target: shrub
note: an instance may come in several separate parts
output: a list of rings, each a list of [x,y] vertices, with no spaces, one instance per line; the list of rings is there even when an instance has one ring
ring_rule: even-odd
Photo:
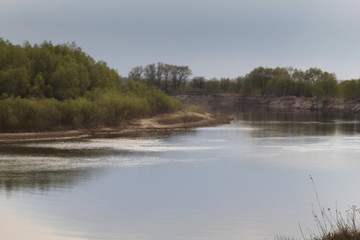
[[[120,92],[113,90],[101,90],[90,93],[85,97],[61,101],[54,99],[24,99],[19,97],[0,100],[0,131],[31,130],[37,130],[50,129],[58,127],[75,128],[85,127],[97,125],[117,125],[122,121],[134,118],[148,116],[152,114],[161,113],[172,111],[179,109],[180,105],[179,101],[171,97],[165,95],[158,90],[148,88],[144,88],[140,96],[131,92]]]

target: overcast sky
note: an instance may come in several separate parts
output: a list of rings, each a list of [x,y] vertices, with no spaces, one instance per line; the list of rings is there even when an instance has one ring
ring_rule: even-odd
[[[16,44],[22,44],[24,40],[34,43],[41,43],[45,40],[51,41],[55,44],[75,41],[82,49],[97,60],[105,60],[110,67],[117,69],[120,75],[126,76],[132,67],[159,62],[189,66],[194,76],[217,77],[233,77],[245,75],[257,66],[274,67],[284,67],[291,66],[305,70],[310,67],[318,67],[323,70],[336,73],[339,79],[360,78],[360,0],[203,0],[24,0],[0,0],[0,37]]]

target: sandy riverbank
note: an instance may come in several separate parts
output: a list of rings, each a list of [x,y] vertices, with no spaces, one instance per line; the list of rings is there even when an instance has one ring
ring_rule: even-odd
[[[53,131],[29,132],[7,133],[0,133],[0,143],[28,142],[41,141],[58,141],[79,139],[97,137],[107,137],[136,136],[157,133],[183,130],[191,128],[215,126],[230,123],[232,119],[228,116],[206,113],[202,113],[178,111],[174,113],[162,114],[151,117],[152,118],[135,119],[131,121],[125,122],[116,127],[103,127],[84,129]]]

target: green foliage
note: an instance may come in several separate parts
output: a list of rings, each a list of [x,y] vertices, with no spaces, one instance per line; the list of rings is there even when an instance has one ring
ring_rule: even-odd
[[[51,42],[45,42],[40,45],[31,46],[27,41],[23,46],[14,45],[7,41],[0,39],[0,96],[5,93],[9,96],[18,97],[16,96],[37,98],[48,97],[53,97],[59,100],[73,99],[83,96],[88,91],[98,88],[113,88],[120,89],[122,82],[121,78],[115,70],[109,68],[104,61],[96,62],[73,43],[54,46]]]
[[[195,122],[199,121],[204,120],[204,116],[200,115],[200,116],[196,114],[192,113],[185,113],[184,115],[178,116],[172,116],[165,118],[163,118],[157,121],[160,124],[175,124],[184,123]]]
[[[95,64],[94,64],[91,69],[89,73],[90,85],[90,89],[101,88],[113,88],[120,89],[122,82],[121,78],[114,69],[109,69],[109,68],[105,62],[99,62]]]
[[[54,45],[50,42],[45,42],[39,45],[26,42],[21,46],[12,44],[0,38],[0,131],[28,130],[45,129],[57,127],[78,127],[96,125],[115,125],[120,121],[179,109],[181,103],[163,93],[172,94],[185,92],[239,93],[247,95],[259,95],[282,96],[289,95],[311,97],[330,97],[341,96],[348,99],[356,99],[360,97],[360,80],[345,81],[338,83],[335,75],[316,68],[311,68],[305,71],[291,68],[269,68],[259,67],[244,76],[233,79],[224,78],[207,80],[203,77],[195,77],[189,81],[192,71],[186,66],[179,66],[160,63],[136,67],[130,72],[128,81],[123,84],[122,79],[114,69],[109,68],[105,62],[101,61],[97,62],[78,47],[75,43],[58,45]]]
[[[269,68],[258,67],[253,70],[248,74],[245,76],[245,80],[247,83],[247,92],[251,95],[255,92],[259,92],[262,94],[264,94],[266,90],[267,83],[271,80],[273,76],[272,73],[273,70]]]
[[[40,73],[38,73],[35,77],[30,84],[31,84],[31,86],[29,90],[29,96],[32,97],[36,98],[40,98],[44,96],[45,85],[45,81],[42,74]]]
[[[203,77],[194,77],[189,83],[187,86],[187,90],[185,91],[192,92],[202,92],[205,88],[206,79]]]
[[[137,117],[141,117],[148,116],[152,114],[173,111],[180,108],[180,103],[174,98],[164,95],[161,91],[145,87],[145,91],[140,96],[131,92],[120,92],[108,89],[95,91],[90,93],[85,97],[61,101],[53,98],[49,99],[26,99],[18,97],[13,99],[13,97],[0,100],[0,131],[33,130],[41,130],[52,129],[57,127],[74,128],[102,125],[117,125],[119,122]]]
[[[205,114],[206,111],[205,110],[203,107],[196,105],[183,105],[182,110],[186,112],[191,112],[196,113]]]
[[[310,97],[316,97],[325,98],[341,96],[350,99],[360,98],[360,79],[359,83],[355,81],[348,83],[345,81],[339,84],[336,78],[335,74],[322,71],[321,69],[313,68],[304,71],[290,67],[284,68],[271,68],[257,67],[243,77],[241,76],[234,79],[223,78],[219,80],[215,78],[208,80],[202,77],[195,77],[187,83],[185,90],[188,93],[239,93],[250,96],[287,96]]]
[[[0,70],[0,94],[6,93],[9,96],[20,96],[22,97],[26,96],[30,87],[30,78],[27,70],[25,66],[21,66],[23,67],[12,68],[5,70]]]
[[[321,97],[333,97],[337,95],[338,84],[336,78],[334,74],[330,74],[326,72],[319,76],[315,83],[315,89],[317,90],[317,94],[314,94]]]
[[[151,87],[139,82],[129,81],[124,85],[121,78],[115,70],[109,68],[105,62],[96,62],[86,54],[74,43],[54,46],[51,42],[45,42],[40,45],[31,45],[26,41],[23,46],[16,46],[7,41],[0,39],[0,131],[41,130],[60,128],[74,128],[103,125],[117,125],[121,121],[180,109],[180,103],[174,98],[167,96],[158,89]],[[172,72],[169,76],[168,80],[176,80],[177,87],[182,86],[189,73],[186,67],[168,67]],[[165,67],[165,65],[158,65],[158,67]]]
[[[291,81],[290,76],[286,75],[280,75],[270,79],[270,80],[267,84],[267,90],[266,92],[274,96],[284,96],[295,95],[296,91],[296,83],[293,81]]]
[[[22,99],[19,97],[15,98],[8,98],[0,101],[0,130],[4,131],[7,130],[29,129],[37,130],[38,129],[45,129],[56,126],[60,124],[61,117],[61,113],[59,110],[60,102],[54,99],[44,99],[40,100],[28,99]]]
[[[324,73],[321,69],[315,68],[311,68],[307,70],[306,70],[303,75],[303,80],[307,82],[315,83],[318,79],[322,78],[322,77]]]
[[[313,84],[311,82],[299,81],[295,81],[295,96],[306,97],[312,97],[313,95]]]
[[[224,92],[230,92],[231,90],[231,84],[232,86],[230,79],[226,79],[224,78],[220,80],[220,86],[219,86],[221,91]]]
[[[341,96],[347,99],[356,99],[360,98],[360,79],[356,80],[350,80],[341,82],[338,87],[339,89],[340,96]]]
[[[207,81],[204,77],[193,77],[190,81],[188,78],[191,74],[191,70],[186,66],[179,66],[160,63],[156,64],[150,64],[144,67],[140,66],[133,68],[128,75],[129,80],[144,83],[149,86],[155,87],[168,94],[189,93],[241,93],[245,95],[266,96],[279,96],[318,97],[322,98],[335,97],[341,95],[348,98],[353,98],[357,97],[357,93],[349,90],[345,83],[340,89],[335,74],[322,71],[321,69],[315,68],[310,68],[304,71],[290,67],[284,68],[279,67],[275,68],[271,68],[257,67],[243,77],[240,76],[234,79],[224,78],[218,79],[214,78]]]
[[[219,92],[220,90],[220,82],[216,79],[211,79],[207,81],[206,80],[204,89],[208,92]]]

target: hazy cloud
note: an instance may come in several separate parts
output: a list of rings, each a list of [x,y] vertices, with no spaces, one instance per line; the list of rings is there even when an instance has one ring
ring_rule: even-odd
[[[46,0],[1,0],[0,21],[1,37],[19,44],[26,40],[37,44],[47,39],[55,43],[75,42],[87,52],[98,60],[105,60],[122,75],[126,75],[132,67],[159,61],[175,64],[187,65],[193,70],[194,74],[209,77],[233,77],[247,73],[253,68],[259,66],[291,66],[305,69],[314,66],[336,73],[340,79],[360,77],[359,59],[358,58],[360,34],[360,2],[353,0],[306,0],[300,1],[278,0],[200,0],[196,1],[185,0],[181,1],[173,0],[105,0],[101,1],[89,0]]]

